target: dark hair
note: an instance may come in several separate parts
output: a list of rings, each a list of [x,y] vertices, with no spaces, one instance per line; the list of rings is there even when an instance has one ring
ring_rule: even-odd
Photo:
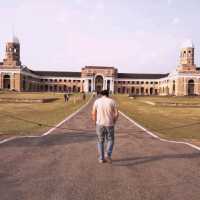
[[[107,96],[108,98],[109,94],[109,91],[107,90],[103,90],[99,93],[103,96]]]

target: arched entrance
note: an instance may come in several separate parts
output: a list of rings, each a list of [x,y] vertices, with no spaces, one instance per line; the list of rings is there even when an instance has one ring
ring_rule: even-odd
[[[97,94],[101,92],[103,89],[103,77],[99,75],[97,77],[96,75],[95,82],[95,90],[97,93]]]
[[[4,75],[3,78],[3,89],[10,89],[10,75]]]
[[[154,89],[152,88],[150,88],[150,95],[153,95]]]
[[[188,95],[190,96],[195,94],[194,91],[194,79],[193,81],[192,79],[188,81]]]

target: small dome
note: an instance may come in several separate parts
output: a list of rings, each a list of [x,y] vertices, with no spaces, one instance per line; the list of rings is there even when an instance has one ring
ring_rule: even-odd
[[[189,39],[187,40],[186,41],[182,43],[181,48],[194,48],[194,44],[193,44],[192,40]]]
[[[20,43],[18,38],[15,36],[13,36],[12,41],[14,43],[19,44]]]
[[[17,37],[14,35],[10,35],[10,36],[7,40],[8,43],[12,43],[19,44],[20,43],[18,37]]]

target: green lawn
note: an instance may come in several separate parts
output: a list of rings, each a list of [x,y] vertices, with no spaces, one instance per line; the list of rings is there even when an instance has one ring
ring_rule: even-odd
[[[40,124],[44,124],[52,126],[56,125],[59,122],[86,103],[89,97],[88,95],[86,101],[83,101],[79,93],[71,96],[69,102],[65,103],[64,101],[63,94],[55,93],[18,93],[8,92],[6,93],[0,93],[0,98],[24,98],[29,99],[52,98],[59,98],[55,101],[50,103],[0,103],[0,135],[22,135],[37,134],[42,133],[46,131],[52,127],[37,125]]]
[[[161,102],[175,102],[180,103],[178,102],[191,103],[200,103],[200,98],[196,97],[195,98],[185,97],[138,97],[135,99],[131,99],[124,95],[115,95],[114,97],[117,101],[119,105],[119,109],[133,119],[148,129],[166,138],[181,139],[200,139],[200,108],[190,108],[172,107],[158,106],[154,106],[144,103],[144,101]]]

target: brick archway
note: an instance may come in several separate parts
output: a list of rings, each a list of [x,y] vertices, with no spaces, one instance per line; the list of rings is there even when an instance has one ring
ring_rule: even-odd
[[[4,75],[3,78],[3,89],[10,89],[11,88],[10,83],[10,75]]]
[[[188,82],[188,95],[191,96],[195,94],[194,89],[194,80],[192,79],[191,78]]]
[[[96,76],[95,81],[95,90],[98,94],[99,93],[103,90],[103,81],[104,83],[103,78],[101,75],[97,75],[99,76]]]

